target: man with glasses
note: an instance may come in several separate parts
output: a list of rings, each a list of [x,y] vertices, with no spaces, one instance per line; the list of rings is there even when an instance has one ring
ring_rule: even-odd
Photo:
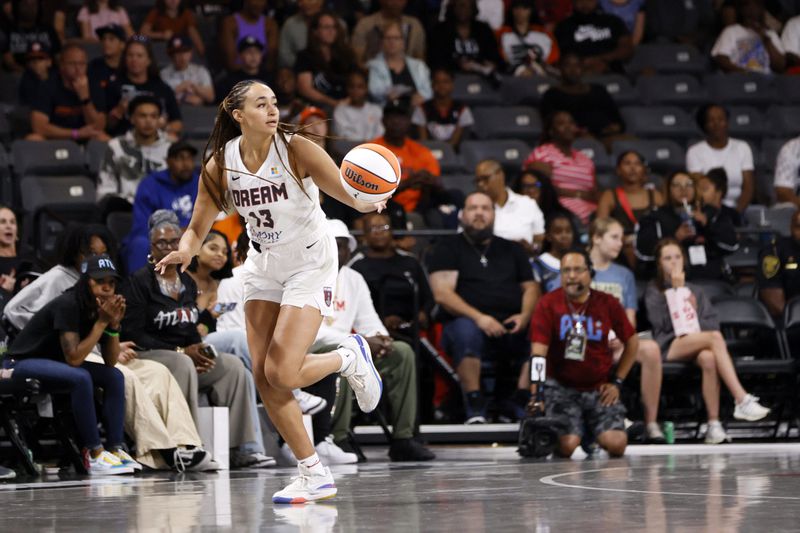
[[[529,197],[514,192],[507,186],[505,174],[501,165],[496,160],[485,160],[478,163],[475,170],[475,181],[477,190],[486,193],[494,202],[495,211],[494,234],[505,239],[517,242],[523,246],[529,256],[535,255],[541,248],[544,238],[544,217],[536,201]]]
[[[153,173],[144,178],[138,187],[133,205],[133,218],[131,230],[123,244],[123,254],[128,272],[133,272],[145,265],[150,245],[148,235],[148,219],[158,209],[168,209],[176,213],[181,227],[188,226],[197,194],[199,179],[199,169],[194,162],[198,150],[186,141],[179,141],[170,146],[167,153],[167,168]]]
[[[106,141],[110,138],[104,131],[106,123],[104,94],[100,90],[90,86],[87,74],[88,59],[85,51],[78,44],[68,44],[62,49],[58,63],[59,69],[58,75],[51,77],[40,85],[31,114],[31,123],[32,133],[28,135],[27,140],[71,139],[80,142],[85,142],[91,139]]]
[[[638,338],[619,301],[612,295],[591,289],[593,272],[588,252],[582,249],[572,249],[561,258],[561,287],[543,296],[539,302],[530,324],[531,349],[532,357],[546,357],[546,381],[544,385],[544,405],[537,404],[532,399],[529,409],[544,409],[548,418],[561,418],[566,425],[562,427],[556,454],[568,458],[580,444],[586,430],[596,437],[597,443],[613,457],[623,456],[627,443],[627,436],[624,430],[625,409],[620,400],[621,386],[634,362],[638,346]],[[608,341],[609,331],[614,331],[625,346],[617,369],[612,369],[613,353]],[[534,398],[537,391],[535,383],[529,386]]]

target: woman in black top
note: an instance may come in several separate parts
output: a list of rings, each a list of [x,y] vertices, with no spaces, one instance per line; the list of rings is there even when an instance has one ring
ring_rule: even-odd
[[[452,0],[448,6],[445,20],[434,28],[429,49],[429,64],[433,67],[443,67],[455,71],[475,73],[494,78],[502,61],[495,36],[488,24],[477,20],[477,6],[474,0]]]
[[[120,325],[126,310],[125,298],[115,293],[119,276],[113,263],[107,255],[89,256],[81,266],[82,274],[75,286],[40,309],[17,336],[9,348],[8,355],[16,379],[34,378],[41,381],[45,389],[59,392],[68,391],[78,434],[83,448],[84,463],[90,473],[105,475],[132,472],[134,467],[142,468],[122,449],[125,402],[123,374],[115,368],[120,350],[119,341]],[[103,388],[103,421],[109,453],[103,446],[98,432],[94,401],[94,387]],[[105,364],[84,361],[98,343]]]

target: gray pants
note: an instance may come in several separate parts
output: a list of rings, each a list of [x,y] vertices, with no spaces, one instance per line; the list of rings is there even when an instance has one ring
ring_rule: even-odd
[[[237,357],[223,353],[219,354],[214,367],[209,372],[198,374],[193,362],[187,355],[169,350],[150,350],[137,353],[139,358],[158,361],[168,368],[177,382],[188,404],[193,417],[197,422],[198,408],[198,393],[207,394],[212,405],[229,408],[229,444],[231,448],[236,448],[246,443],[256,442],[256,437],[252,422],[255,403],[248,380],[248,371]]]

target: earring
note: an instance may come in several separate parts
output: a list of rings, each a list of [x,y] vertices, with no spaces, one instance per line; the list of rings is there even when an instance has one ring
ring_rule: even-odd
[[[147,257],[147,262],[152,265],[156,264],[155,263],[155,261],[152,255],[153,254],[148,254]]]

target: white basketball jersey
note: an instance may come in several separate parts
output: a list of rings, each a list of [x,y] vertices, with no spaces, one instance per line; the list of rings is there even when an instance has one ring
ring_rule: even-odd
[[[303,179],[304,193],[289,170],[288,147],[275,135],[266,159],[256,173],[250,173],[243,163],[239,146],[241,135],[227,142],[225,148],[225,164],[227,171],[227,184],[233,204],[241,216],[246,220],[248,237],[265,248],[291,242],[299,237],[325,232],[325,216],[319,204],[319,189],[310,177]],[[291,136],[287,136],[287,141],[291,143]]]

